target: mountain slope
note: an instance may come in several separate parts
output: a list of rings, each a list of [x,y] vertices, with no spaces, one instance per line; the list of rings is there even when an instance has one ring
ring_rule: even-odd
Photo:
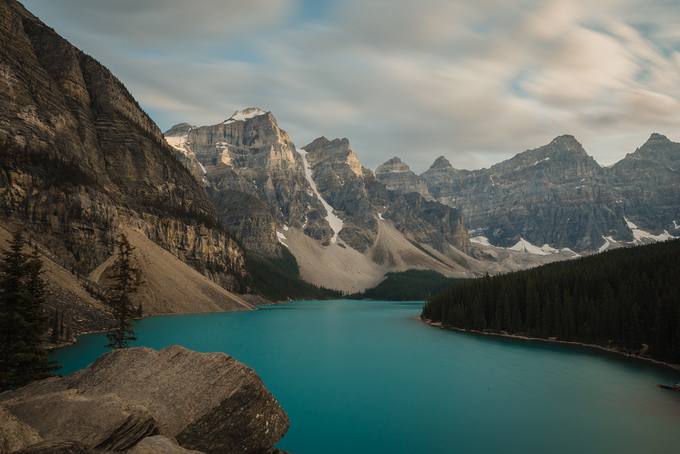
[[[13,0],[1,0],[0,5],[0,204],[4,217],[21,223],[35,234],[63,265],[85,276],[111,256],[117,234],[123,227],[135,227],[148,238],[228,289],[245,290],[246,271],[243,250],[220,226],[211,203],[202,187],[176,158],[157,127],[118,80],[102,65],[73,46]]]
[[[371,171],[363,167],[347,139],[328,139],[321,137],[298,150],[270,112],[254,107],[236,112],[226,120],[215,125],[194,127],[184,122],[165,132],[166,139],[174,148],[187,168],[195,169],[197,165],[204,170],[203,178],[222,221],[256,258],[272,265],[283,262],[285,248],[293,254],[302,278],[315,285],[351,292],[375,285],[387,271],[414,268],[434,269],[448,275],[467,275],[481,272],[479,268],[469,269],[458,258],[468,250],[469,242],[460,211],[416,195],[405,195],[389,190],[377,180]]]
[[[631,227],[629,220],[652,232],[643,234],[648,236],[674,230],[674,220],[680,218],[680,174],[678,162],[680,158],[680,146],[655,133],[643,147],[610,168],[602,168],[572,136],[560,136],[547,145],[520,153],[512,158],[486,169],[471,171],[454,169],[444,158],[439,158],[421,177],[427,182],[430,193],[439,201],[461,209],[465,213],[469,228],[498,246],[512,246],[523,240],[539,245],[549,244],[553,249],[570,248],[579,251],[593,252],[609,243],[606,237],[622,242],[639,241],[640,232]]]

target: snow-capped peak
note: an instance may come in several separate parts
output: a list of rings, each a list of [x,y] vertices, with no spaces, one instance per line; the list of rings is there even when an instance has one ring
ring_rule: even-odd
[[[243,121],[259,116],[268,114],[267,112],[259,108],[255,107],[249,107],[235,112],[223,123],[230,123],[238,121]]]

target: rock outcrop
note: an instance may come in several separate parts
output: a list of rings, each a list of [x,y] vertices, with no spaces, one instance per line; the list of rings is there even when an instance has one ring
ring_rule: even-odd
[[[195,158],[205,170],[211,196],[217,207],[222,221],[249,248],[270,256],[280,254],[275,225],[280,224],[302,229],[310,236],[321,241],[328,241],[332,234],[330,227],[325,220],[326,213],[324,207],[314,195],[305,174],[303,160],[286,132],[280,128],[272,113],[256,108],[249,108],[236,112],[223,122],[213,125],[187,128],[177,125],[166,132],[169,142]],[[258,199],[263,203],[256,203],[253,198]]]
[[[127,451],[127,454],[201,454],[200,451],[186,449],[178,445],[176,441],[164,436],[158,435],[156,436],[146,437],[138,443],[131,449]]]
[[[96,454],[100,452],[88,447],[82,443],[77,441],[46,441],[31,446],[16,452],[15,454]]]
[[[625,224],[623,207],[617,203],[617,196],[608,184],[606,171],[588,154],[573,136],[560,136],[547,145],[521,153],[511,159],[485,169],[474,171],[456,170],[444,159],[440,158],[421,176],[427,183],[431,193],[438,201],[460,209],[465,213],[468,227],[478,235],[482,235],[495,245],[508,247],[514,245],[523,238],[537,245],[548,244],[557,249],[567,247],[579,250],[592,250],[602,243],[602,236],[612,235],[618,238],[630,238],[630,233]]]
[[[680,143],[673,142],[661,134],[655,133],[642,146],[609,168],[605,168],[612,189],[617,195],[617,200],[625,214],[626,218],[642,229],[661,234],[664,230],[675,236],[680,236]]]
[[[208,453],[256,453],[269,451],[287,431],[289,424],[287,416],[274,397],[268,392],[255,372],[223,353],[195,353],[177,345],[159,351],[143,348],[129,348],[108,353],[87,368],[67,377],[48,379],[33,383],[21,389],[0,394],[0,405],[19,420],[33,428],[47,441],[77,440],[90,449],[122,451],[138,445],[137,452],[146,452],[154,446],[169,446],[172,438],[183,448]]]
[[[388,190],[404,193],[408,193],[415,192],[427,199],[431,199],[427,184],[424,180],[413,172],[408,165],[404,163],[399,157],[393,157],[376,168],[375,175],[378,180],[385,185]]]
[[[93,58],[81,52],[13,0],[2,0],[0,4],[0,205],[4,217],[20,223],[37,237],[65,267],[85,276],[111,255],[119,225],[135,225],[145,232],[149,238],[230,290],[244,290],[245,267],[242,249],[222,228],[204,189],[181,164],[155,124],[143,111],[119,80]]]
[[[44,440],[36,430],[20,420],[4,408],[0,406],[0,454],[8,454],[41,442]]]
[[[322,136],[303,147],[317,188],[320,194],[342,218],[343,222],[339,237],[352,247],[361,252],[366,250],[374,243],[377,233],[377,217],[365,184],[364,177],[371,171],[362,167],[357,155],[352,149],[347,138],[330,140]]]
[[[463,210],[470,229],[498,246],[513,246],[523,239],[538,245],[547,244],[554,248],[571,248],[578,251],[596,251],[617,241],[639,243],[667,238],[680,232],[680,145],[659,134],[653,134],[644,145],[611,167],[601,167],[583,148],[573,136],[559,136],[546,146],[523,152],[490,168],[472,171],[454,169],[445,158],[438,158],[421,177],[427,182],[430,192],[438,201]]]

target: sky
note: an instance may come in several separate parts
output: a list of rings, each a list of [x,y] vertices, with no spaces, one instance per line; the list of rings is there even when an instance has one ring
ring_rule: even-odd
[[[520,152],[543,145],[560,134],[573,134],[602,165],[610,165],[644,143],[653,131],[680,142],[680,0],[466,0],[59,0],[23,0],[25,6],[77,46],[110,68],[123,82],[163,131],[180,122],[202,125],[219,123],[241,108],[255,106],[271,111],[299,148],[319,136],[348,138],[364,165],[373,168],[393,156],[399,156],[417,172],[425,171],[436,157],[443,155],[457,168],[484,168]]]

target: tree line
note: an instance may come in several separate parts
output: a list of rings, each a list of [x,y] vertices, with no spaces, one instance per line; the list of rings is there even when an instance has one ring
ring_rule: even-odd
[[[659,360],[680,363],[680,239],[652,245],[620,249],[570,261],[554,263],[532,269],[502,275],[456,281],[453,285],[430,299],[423,308],[422,317],[451,327],[589,343],[645,355]]]
[[[69,328],[64,326],[64,313],[56,310],[51,325],[46,315],[46,286],[43,276],[43,264],[36,247],[29,253],[24,252],[28,246],[23,234],[19,231],[13,235],[8,247],[0,256],[0,392],[21,387],[33,381],[49,377],[59,366],[50,360],[48,354],[48,340],[55,342],[70,337]],[[132,320],[141,315],[141,306],[135,306],[131,298],[142,283],[139,270],[133,263],[133,248],[125,236],[121,234],[111,275],[112,284],[105,300],[110,307],[116,325],[107,335],[109,348],[126,348],[135,338]]]

